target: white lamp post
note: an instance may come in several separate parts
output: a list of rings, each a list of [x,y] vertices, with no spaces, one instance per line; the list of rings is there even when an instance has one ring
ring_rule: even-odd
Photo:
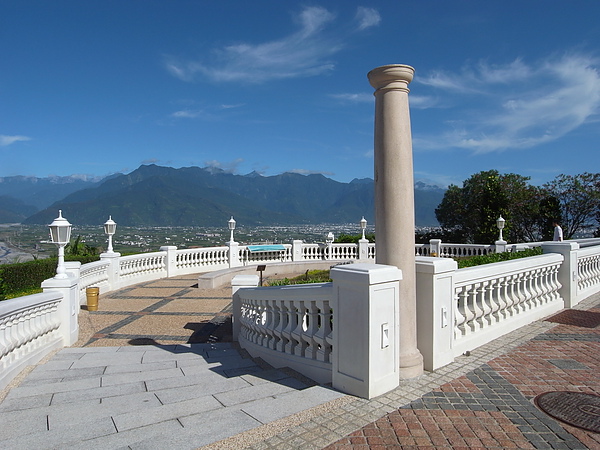
[[[59,215],[49,226],[50,230],[51,242],[58,246],[58,263],[56,275],[54,278],[59,279],[63,279],[67,278],[66,270],[64,260],[64,248],[70,241],[71,230],[72,226],[66,219],[62,217],[62,211],[59,209]]]
[[[360,239],[364,240],[366,239],[365,236],[365,232],[367,225],[367,221],[363,216],[360,222],[360,226],[362,231],[362,238]]]
[[[497,220],[497,227],[499,230],[499,241],[501,242],[505,241],[503,239],[502,231],[505,225],[505,219],[501,218],[503,217],[501,215]]]
[[[109,218],[104,224],[104,231],[108,236],[108,244],[107,253],[114,253],[113,248],[112,242],[112,238],[116,231],[116,222],[113,221],[110,215],[109,214]]]
[[[228,227],[230,231],[230,243],[234,243],[234,231],[236,226],[236,222],[233,217],[232,215],[231,218],[228,222]]]

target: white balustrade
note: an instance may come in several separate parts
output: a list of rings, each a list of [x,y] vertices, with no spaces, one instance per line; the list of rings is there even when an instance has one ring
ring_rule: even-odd
[[[293,260],[292,251],[292,244],[282,244],[283,250],[252,251],[246,246],[240,246],[240,259],[243,265],[247,265],[269,263],[290,262]]]
[[[108,269],[109,269],[111,263],[104,260],[96,261],[81,266],[79,285],[79,293],[80,299],[83,299],[87,288],[92,286],[103,287],[108,285],[109,277]]]
[[[62,345],[62,337],[58,330],[61,325],[61,321],[58,312],[59,304],[62,300],[62,295],[55,293],[41,293],[0,302],[0,388],[5,387],[19,371],[28,365],[37,363],[47,352]]]
[[[325,259],[324,247],[318,244],[303,244],[302,251],[302,260],[306,261],[315,260],[320,260]]]
[[[550,310],[557,310],[563,308],[563,302],[558,292],[561,286],[558,280],[558,272],[564,257],[557,254],[550,254],[486,265],[457,270],[454,275],[454,349],[459,351],[470,350],[490,340],[485,335],[496,337],[543,316],[548,314]]]
[[[228,267],[228,247],[209,247],[207,248],[200,248],[177,250],[176,259],[176,267],[177,273],[185,274],[189,273],[200,272],[206,270],[214,270]]]
[[[165,258],[167,254],[164,250],[163,252],[146,253],[121,257],[119,259],[120,268],[119,273],[120,279],[125,280],[130,279],[134,279],[139,282],[160,278],[166,276],[166,267]],[[119,287],[123,287],[122,283]]]
[[[587,248],[581,249],[578,252],[577,267],[577,288],[579,293],[583,294],[587,291],[595,292],[600,290],[600,254],[595,247],[591,247]]]
[[[233,320],[239,321],[239,330],[238,339],[245,348],[249,346],[268,362],[273,362],[273,358],[278,359],[283,358],[289,367],[306,364],[312,367],[314,376],[323,378],[323,373],[329,374],[324,378],[331,377],[332,328],[333,316],[331,305],[333,292],[332,283],[320,283],[293,286],[244,288],[236,291],[237,300],[239,304],[240,317]]]
[[[495,245],[467,244],[456,244],[440,243],[440,255],[436,256],[449,258],[462,257],[485,255],[495,252]]]
[[[332,244],[331,248],[332,254],[330,255],[330,259],[337,260],[345,261],[350,260],[358,260],[358,247],[356,244],[346,243],[338,243],[336,244]]]

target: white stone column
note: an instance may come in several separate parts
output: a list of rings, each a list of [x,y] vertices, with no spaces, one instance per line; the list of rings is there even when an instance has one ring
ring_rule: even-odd
[[[415,245],[413,160],[408,95],[408,85],[413,79],[414,69],[406,65],[387,65],[372,70],[368,75],[369,82],[375,89],[375,130],[374,145],[375,211],[376,215],[375,228],[377,243],[376,263],[396,266],[402,271],[403,279],[400,285],[400,377],[406,379],[417,377],[423,373],[423,358],[417,347]]]

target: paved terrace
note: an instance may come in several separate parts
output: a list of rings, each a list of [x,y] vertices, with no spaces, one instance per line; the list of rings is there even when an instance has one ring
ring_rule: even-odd
[[[531,399],[550,390],[600,394],[600,294],[589,298],[575,309],[533,324],[475,350],[450,365],[409,382],[376,399],[366,400],[340,394],[286,370],[276,370],[241,353],[231,341],[230,287],[218,290],[198,290],[195,275],[149,282],[100,296],[98,312],[80,311],[80,338],[75,346],[57,351],[31,370],[22,373],[0,396],[0,448],[166,449],[223,448],[281,449],[412,448],[529,448],[600,449],[600,421],[598,397],[592,397],[583,408],[570,407],[568,398],[558,397],[546,403],[560,407],[553,414],[571,422],[579,420],[593,432],[556,420],[536,407]]]

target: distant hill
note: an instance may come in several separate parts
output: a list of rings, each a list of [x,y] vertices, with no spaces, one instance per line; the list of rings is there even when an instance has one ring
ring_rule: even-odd
[[[86,177],[82,176],[54,177],[41,178],[26,176],[12,176],[10,177],[0,177],[0,197],[11,197],[35,208],[36,211],[46,208],[53,203],[62,199],[68,195],[79,190],[94,186],[101,182],[103,178]]]
[[[143,165],[131,173],[115,176],[71,193],[24,220],[25,224],[48,224],[57,216],[58,209],[63,209],[63,215],[73,224],[94,225],[104,223],[110,214],[119,224],[129,226],[221,226],[233,215],[238,223],[248,226],[279,224],[342,223],[357,222],[363,215],[372,224],[374,220],[374,184],[372,179],[356,179],[349,183],[341,183],[320,175],[303,175],[288,173],[268,177],[253,173],[246,175],[236,175],[212,168],[189,167],[177,169],[152,165]],[[434,210],[443,197],[444,190],[434,186],[421,185],[416,187],[415,194],[417,226],[436,225]]]

